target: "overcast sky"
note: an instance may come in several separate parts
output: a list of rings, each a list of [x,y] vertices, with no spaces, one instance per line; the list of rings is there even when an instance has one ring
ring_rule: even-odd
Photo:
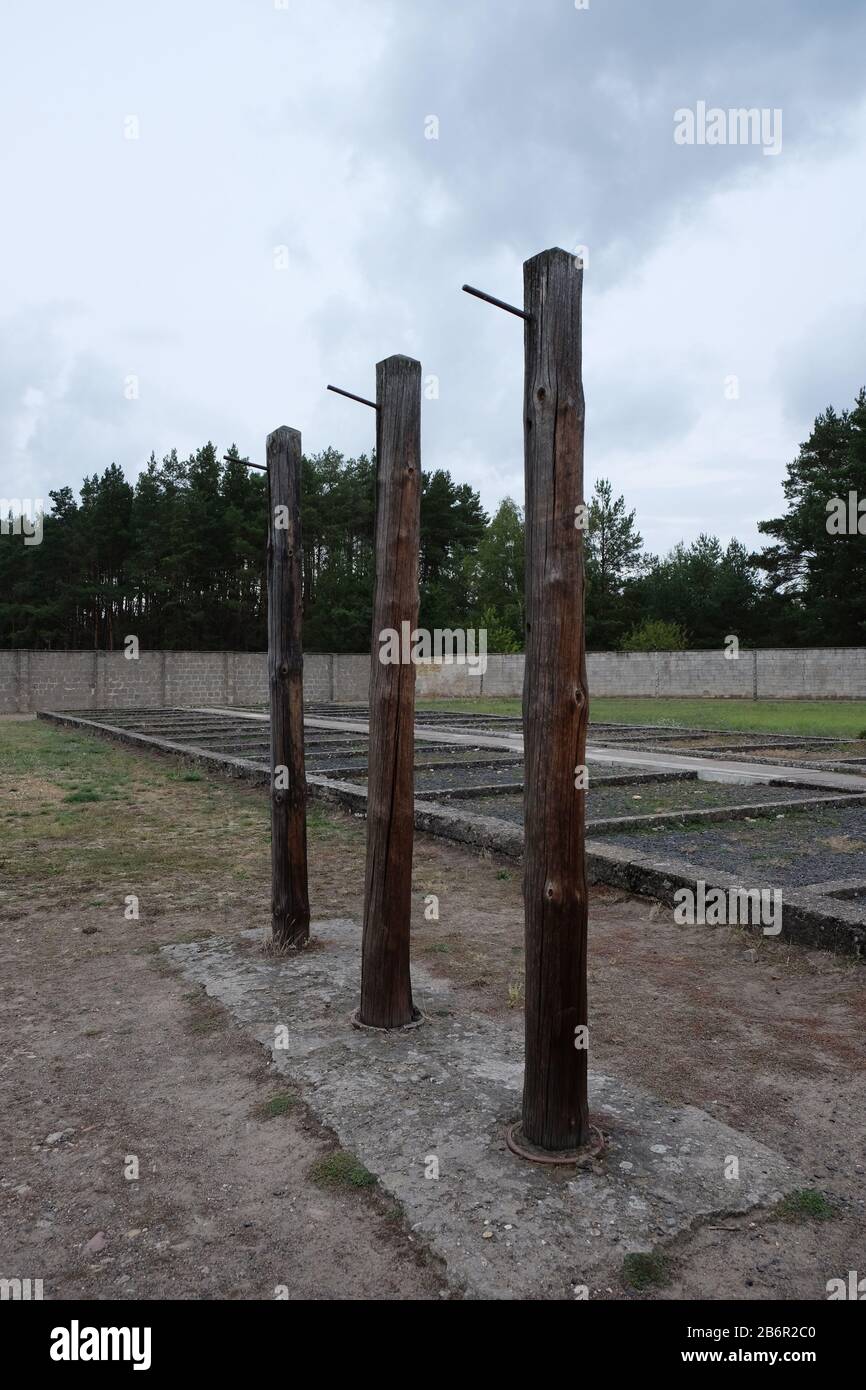
[[[460,293],[464,280],[521,303],[523,260],[549,246],[588,247],[584,305],[587,485],[605,475],[636,509],[646,543],[657,553],[704,530],[757,543],[756,521],[781,509],[783,470],[825,405],[847,406],[866,377],[866,7],[861,0],[588,0],[412,0],[4,0],[0,52],[0,278],[0,496],[36,497],[117,461],[134,478],[151,452],[188,451],[210,438],[262,460],[266,433],[282,422],[301,429],[307,453],[332,445],[351,455],[373,447],[372,412],[323,391],[329,381],[372,395],[375,361],[398,351],[418,357],[440,395],[423,403],[423,461],[477,487],[488,510],[507,494],[522,500],[522,330],[519,321]],[[781,110],[782,147],[675,143],[675,111],[709,107]]]

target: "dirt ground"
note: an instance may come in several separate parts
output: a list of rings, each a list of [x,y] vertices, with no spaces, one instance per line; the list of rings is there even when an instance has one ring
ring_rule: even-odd
[[[326,1163],[334,1143],[270,1075],[262,1050],[239,1034],[219,1008],[188,989],[157,955],[161,943],[267,926],[269,854],[266,795],[89,738],[32,723],[0,724],[3,777],[0,793],[0,1101],[5,1119],[0,1138],[0,1277],[44,1278],[46,1297],[211,1298],[332,1298],[435,1299],[448,1296],[440,1270],[408,1232],[398,1209],[376,1190],[338,1181]],[[682,1238],[672,1250],[671,1283],[639,1295],[624,1281],[592,1293],[615,1298],[824,1298],[827,1279],[865,1270],[863,1181],[866,1128],[866,1015],[863,966],[735,930],[681,927],[653,903],[601,889],[592,894],[590,951],[591,1065],[640,1083],[668,1101],[699,1106],[783,1153],[831,1204],[825,1220],[799,1212],[719,1220]],[[522,1006],[523,960],[519,870],[430,837],[416,836],[414,949],[429,968],[452,979],[466,1007],[496,1015]],[[312,808],[309,869],[314,917],[359,915],[365,827],[356,818]],[[425,920],[424,897],[439,897],[439,921]]]

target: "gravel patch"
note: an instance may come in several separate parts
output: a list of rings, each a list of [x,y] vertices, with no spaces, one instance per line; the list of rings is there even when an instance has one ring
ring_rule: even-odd
[[[618,816],[649,815],[658,812],[687,811],[716,807],[732,807],[801,800],[810,794],[806,789],[780,785],[750,784],[691,780],[635,782],[624,786],[606,786],[593,783],[591,775],[587,806],[587,820],[595,820]],[[496,795],[461,802],[461,810],[522,824],[523,816],[522,796]]]
[[[775,886],[791,888],[866,876],[866,806],[855,806],[785,816],[780,819],[742,820],[676,829],[668,826],[603,836],[604,842],[664,857],[678,857],[760,882],[772,881]]]

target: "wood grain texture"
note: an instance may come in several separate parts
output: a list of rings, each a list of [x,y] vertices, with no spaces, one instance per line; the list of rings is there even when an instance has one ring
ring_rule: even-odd
[[[583,500],[584,401],[581,368],[581,314],[582,270],[567,252],[554,248],[531,259],[524,264],[525,310],[533,316],[525,326],[526,656],[523,703],[525,834],[524,887],[526,960],[525,1059],[522,1130],[529,1142],[549,1151],[577,1148],[588,1140],[587,1051],[575,1048],[575,1028],[587,1022],[587,891],[585,861],[585,791],[575,788],[575,768],[584,765],[588,711],[584,624],[584,551],[582,530],[575,528],[575,509]]]
[[[283,425],[268,436],[266,447],[269,502],[269,525],[267,559],[268,597],[268,668],[271,744],[272,932],[274,945],[280,949],[303,946],[308,941],[310,916],[307,871],[306,804],[307,796],[304,753],[302,618],[303,610],[300,486],[302,459],[301,434]],[[288,786],[278,786],[277,771],[286,768]]]
[[[406,621],[413,632],[417,625],[421,479],[420,450],[421,363],[396,355],[377,364],[377,489],[375,535],[376,569],[373,610],[369,723],[367,831],[360,1022],[380,1028],[401,1027],[415,1019],[410,982],[410,931],[414,806],[414,731],[415,667],[413,663],[383,664],[379,659],[382,634],[390,629],[400,634]]]

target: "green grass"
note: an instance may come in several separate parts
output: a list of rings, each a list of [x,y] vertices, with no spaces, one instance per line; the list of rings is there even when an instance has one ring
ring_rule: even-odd
[[[97,802],[103,798],[100,793],[94,789],[89,787],[84,787],[72,792],[64,797],[64,802],[69,803],[80,803]]]
[[[649,1252],[637,1252],[627,1255],[623,1261],[622,1274],[625,1283],[637,1291],[641,1291],[655,1287],[663,1287],[671,1282],[671,1274],[670,1263],[666,1255],[659,1251],[654,1250]]]
[[[296,1098],[283,1092],[273,1097],[259,1106],[256,1112],[258,1118],[265,1120],[276,1118],[290,1113],[296,1106]]]
[[[517,715],[521,713],[521,700],[517,698],[496,697],[458,700],[426,699],[416,699],[417,710],[446,711],[456,711],[460,712]]]
[[[798,1189],[788,1194],[775,1208],[776,1214],[787,1221],[797,1222],[807,1220],[815,1220],[822,1221],[831,1219],[835,1214],[834,1206],[823,1194],[814,1189]]]
[[[856,738],[866,730],[866,701],[823,700],[819,701],[773,700],[623,698],[591,696],[590,715],[593,723],[642,723],[743,732],[767,733],[771,732]],[[418,709],[520,715],[522,702],[518,698],[451,701],[418,700]]]
[[[312,1164],[308,1172],[309,1178],[318,1186],[329,1189],[338,1188],[361,1189],[376,1186],[376,1178],[355,1156],[342,1150],[338,1150],[321,1158]]]

